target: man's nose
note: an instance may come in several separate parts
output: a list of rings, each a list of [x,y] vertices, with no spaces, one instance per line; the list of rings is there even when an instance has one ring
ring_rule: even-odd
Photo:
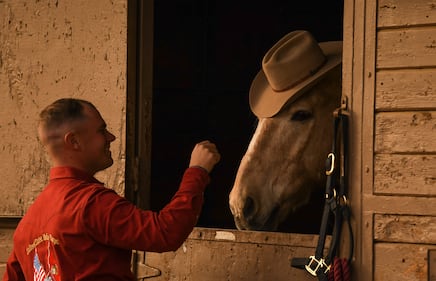
[[[107,131],[107,140],[108,138],[109,142],[112,142],[116,139],[115,134],[114,136],[111,132]]]

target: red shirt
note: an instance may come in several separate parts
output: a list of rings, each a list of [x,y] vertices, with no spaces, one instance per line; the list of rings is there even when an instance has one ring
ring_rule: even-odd
[[[112,190],[107,188],[93,177],[79,170],[67,167],[51,168],[49,183],[28,210],[17,227],[14,236],[14,248],[9,258],[3,280],[42,280],[49,276],[54,280],[135,280],[130,268],[131,264],[131,249],[158,252],[172,251],[178,249],[188,236],[197,222],[203,202],[203,192],[210,179],[206,172],[198,168],[188,168],[185,172],[179,189],[170,202],[159,213],[141,210]]]

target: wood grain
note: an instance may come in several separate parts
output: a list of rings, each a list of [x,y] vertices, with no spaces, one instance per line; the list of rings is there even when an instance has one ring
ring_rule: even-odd
[[[436,216],[425,216],[403,215],[376,214],[374,220],[374,238],[376,241],[393,242],[428,244],[436,244]]]
[[[421,108],[436,107],[436,92],[434,89],[434,85],[436,85],[436,69],[409,69],[405,70],[398,70],[394,71],[390,70],[380,71],[376,74],[376,96],[375,107],[377,111],[388,110],[403,110]]]
[[[385,30],[378,32],[377,49],[377,56],[376,61],[377,68],[407,68],[430,67],[436,67],[436,27],[418,27],[420,28]]]
[[[406,155],[384,154],[376,154],[374,161],[374,190],[376,193],[391,194],[416,195],[425,195],[432,196],[436,195],[436,155]]]
[[[378,9],[377,24],[378,28],[387,27],[410,26],[417,25],[431,24],[436,22],[436,0],[427,1],[417,0],[419,1],[401,0],[378,0]]]
[[[382,112],[376,114],[375,127],[375,151],[378,153],[436,153],[436,143],[435,139],[436,129],[436,111],[416,111],[414,112]]]

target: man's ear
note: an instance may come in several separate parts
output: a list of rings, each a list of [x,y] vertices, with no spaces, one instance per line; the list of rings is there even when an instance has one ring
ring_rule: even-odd
[[[75,150],[76,150],[80,149],[80,145],[76,134],[73,132],[67,132],[64,136],[64,141],[67,146]]]

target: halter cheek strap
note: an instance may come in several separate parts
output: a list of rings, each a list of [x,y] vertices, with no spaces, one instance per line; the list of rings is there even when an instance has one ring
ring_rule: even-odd
[[[348,140],[349,114],[347,111],[347,100],[343,99],[341,107],[335,110],[333,114],[334,116],[332,150],[327,156],[326,165],[326,173],[327,177],[325,191],[325,203],[316,250],[314,255],[307,258],[292,258],[291,262],[291,266],[297,268],[304,269],[321,281],[347,281],[351,280],[351,275],[350,264],[353,254],[354,241],[350,219],[351,212],[346,194],[348,189]],[[350,239],[350,252],[348,259],[342,259],[337,256],[343,221],[347,222]],[[324,256],[324,251],[329,222],[332,215],[334,220],[334,224],[331,242],[326,256]]]

